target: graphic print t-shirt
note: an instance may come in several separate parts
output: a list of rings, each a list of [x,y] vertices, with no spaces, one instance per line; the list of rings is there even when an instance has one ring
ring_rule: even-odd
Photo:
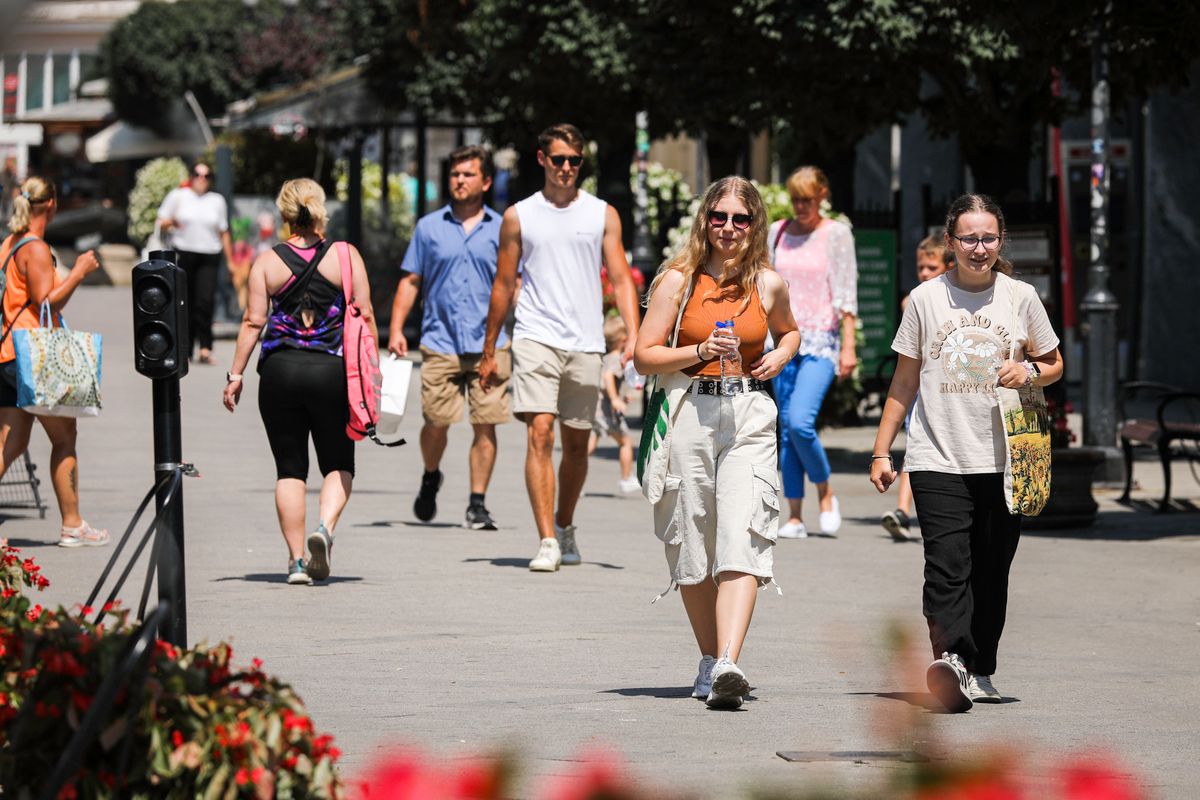
[[[975,293],[957,288],[943,274],[914,288],[891,347],[895,352],[921,361],[919,392],[910,423],[904,469],[964,474],[1001,473],[1005,466],[1005,442],[995,394],[998,372],[1012,347],[1014,360],[1043,355],[1060,345],[1034,287],[998,273],[992,288]]]

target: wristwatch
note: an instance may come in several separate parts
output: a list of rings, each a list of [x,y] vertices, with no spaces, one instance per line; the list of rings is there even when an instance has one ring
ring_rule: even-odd
[[[226,378],[227,384],[236,381],[242,380],[243,376],[242,374],[237,374],[227,371],[226,374]]]
[[[1040,369],[1037,363],[1026,360],[1023,363],[1027,371],[1027,380],[1026,385],[1031,385],[1039,379],[1041,374]]]

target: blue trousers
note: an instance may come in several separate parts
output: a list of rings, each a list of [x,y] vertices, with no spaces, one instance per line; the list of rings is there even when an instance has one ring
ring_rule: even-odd
[[[780,458],[785,497],[792,499],[803,499],[805,476],[815,484],[829,481],[831,470],[826,453],[816,433],[815,422],[825,396],[835,377],[835,365],[829,359],[808,355],[800,355],[790,361],[773,381],[773,385],[780,414]]]

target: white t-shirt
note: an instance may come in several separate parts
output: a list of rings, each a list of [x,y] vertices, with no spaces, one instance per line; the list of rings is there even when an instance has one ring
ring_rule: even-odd
[[[966,291],[952,285],[945,274],[921,284],[912,291],[891,349],[921,362],[919,391],[909,426],[904,469],[910,471],[933,471],[957,474],[1003,473],[1006,457],[1004,434],[995,394],[998,372],[1010,348],[1015,346],[1014,360],[1043,355],[1060,345],[1035,288],[997,272],[993,287],[979,292]],[[1017,313],[1012,313],[1015,296]]]
[[[539,192],[516,204],[522,239],[521,269],[523,280],[517,307],[513,340],[527,338],[557,349],[576,352],[605,353],[603,331],[603,296],[600,274],[607,203],[582,190],[567,208],[557,208]]]
[[[229,229],[227,207],[224,197],[217,192],[209,191],[199,195],[189,187],[182,187],[171,191],[160,206],[157,216],[160,221],[170,219],[177,223],[177,227],[170,229],[168,236],[174,249],[187,252],[213,254],[222,252],[221,233]]]

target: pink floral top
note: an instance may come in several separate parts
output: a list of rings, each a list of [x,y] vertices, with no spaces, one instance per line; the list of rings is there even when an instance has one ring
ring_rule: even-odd
[[[788,224],[788,220],[778,221],[770,226],[769,237],[772,264],[789,285],[792,311],[801,334],[800,354],[827,358],[836,365],[840,358],[840,327],[842,314],[857,316],[857,267],[853,236],[850,227],[843,223],[826,219],[811,234],[797,235],[786,233],[780,236],[780,226]]]

